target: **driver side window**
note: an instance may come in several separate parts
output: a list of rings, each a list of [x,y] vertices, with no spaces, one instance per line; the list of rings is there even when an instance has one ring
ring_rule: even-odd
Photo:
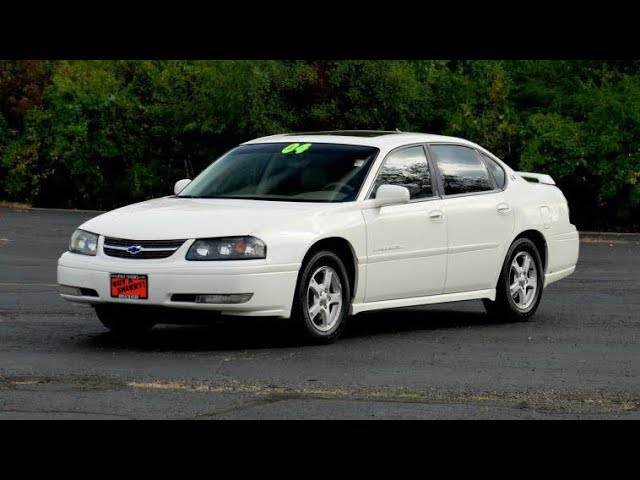
[[[416,199],[425,198],[433,196],[432,180],[426,156],[422,146],[415,146],[399,150],[389,155],[378,174],[373,191],[373,197],[379,186],[385,184],[402,186],[407,188],[410,193],[410,199]]]

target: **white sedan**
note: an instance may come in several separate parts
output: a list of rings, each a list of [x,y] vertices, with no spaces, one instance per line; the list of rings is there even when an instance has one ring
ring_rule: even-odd
[[[425,134],[379,131],[334,131],[270,136],[246,142],[220,157],[193,180],[178,180],[174,195],[119,208],[85,222],[73,233],[69,249],[58,261],[58,281],[63,299],[92,304],[104,326],[120,333],[140,333],[175,309],[202,309],[230,315],[291,317],[311,341],[334,341],[343,331],[349,316],[366,311],[476,299],[482,299],[489,314],[512,320],[527,320],[537,310],[544,287],[575,272],[579,249],[579,234],[570,222],[568,203],[549,175],[516,172],[485,149],[464,139]],[[182,321],[178,310],[167,321]]]

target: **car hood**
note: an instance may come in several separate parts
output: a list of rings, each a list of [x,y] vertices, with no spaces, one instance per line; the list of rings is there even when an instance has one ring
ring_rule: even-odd
[[[166,197],[132,205],[108,212],[86,222],[79,228],[109,237],[143,240],[182,239],[231,236],[256,234],[263,228],[276,223],[282,225],[291,221],[299,223],[302,219],[308,220],[330,209],[336,208],[339,204],[280,202],[249,200],[215,199],[194,199]]]

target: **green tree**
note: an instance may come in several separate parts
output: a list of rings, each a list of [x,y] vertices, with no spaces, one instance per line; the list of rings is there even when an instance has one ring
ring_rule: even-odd
[[[491,150],[515,168],[552,174],[570,200],[573,220],[582,228],[640,229],[640,144],[640,61],[432,61],[326,61],[198,61],[128,60],[124,61],[0,61],[0,198],[31,202],[37,205],[106,209],[170,193],[175,179],[194,176],[223,152],[246,139],[287,131],[366,128],[441,133],[468,138]]]

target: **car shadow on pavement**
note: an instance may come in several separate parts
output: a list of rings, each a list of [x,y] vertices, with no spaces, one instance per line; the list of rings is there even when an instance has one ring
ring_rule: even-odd
[[[136,350],[143,351],[205,351],[303,347],[308,345],[298,335],[288,320],[268,318],[221,317],[212,323],[195,325],[158,325],[151,331],[136,338],[124,338],[109,332],[88,336],[87,345],[91,348]],[[340,343],[366,340],[387,335],[410,334],[447,329],[483,327],[497,324],[496,320],[481,311],[462,311],[427,308],[413,308],[371,312],[352,317]]]
[[[344,338],[362,337],[403,333],[409,334],[420,331],[433,331],[447,329],[490,326],[501,322],[482,311],[475,311],[446,309],[430,307],[422,308],[409,308],[390,310],[383,310],[361,314],[352,318]]]

